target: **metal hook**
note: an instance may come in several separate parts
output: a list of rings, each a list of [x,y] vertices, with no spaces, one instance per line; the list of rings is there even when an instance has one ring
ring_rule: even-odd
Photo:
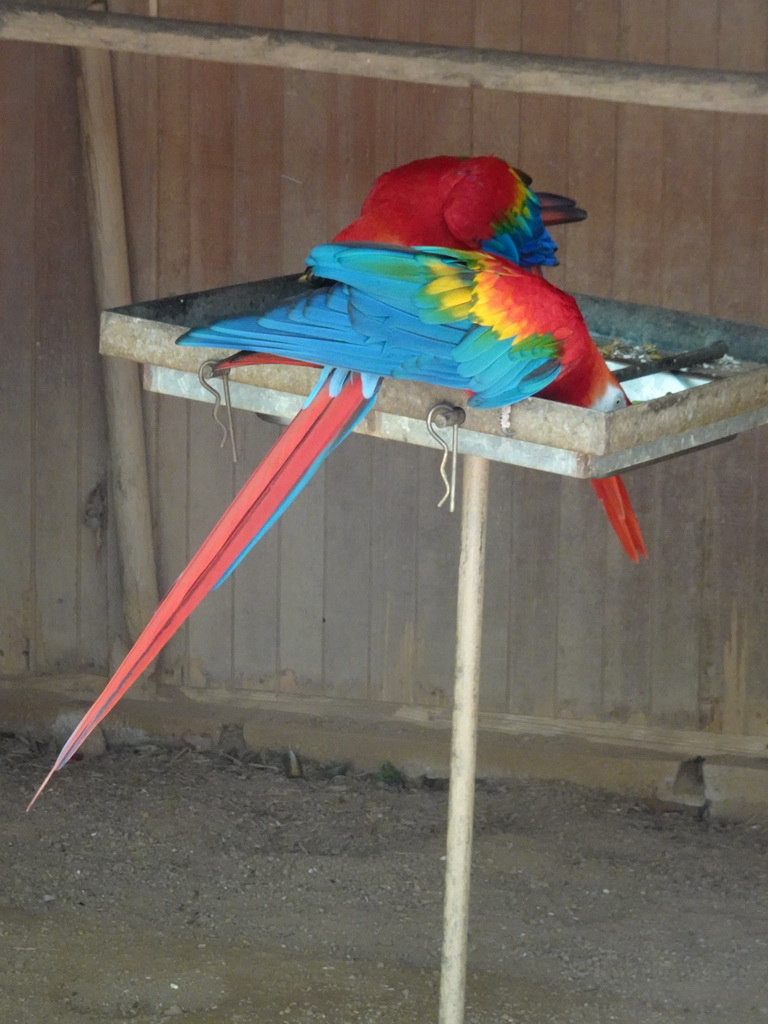
[[[198,380],[201,385],[214,399],[213,417],[222,432],[220,448],[224,447],[229,437],[231,443],[232,459],[235,464],[238,460],[237,455],[229,383],[229,370],[217,371],[218,362],[214,360],[209,360],[201,364],[198,373]],[[222,422],[219,415],[221,403],[221,397],[218,392],[209,382],[212,377],[220,377],[222,381],[222,387],[227,417],[227,426]]]
[[[462,408],[445,403],[438,403],[429,410],[426,420],[426,426],[431,436],[443,448],[443,454],[440,465],[440,474],[445,486],[445,491],[437,506],[439,509],[450,498],[449,508],[452,513],[455,508],[456,476],[457,470],[458,438],[458,429],[467,416]],[[451,445],[437,432],[437,425],[442,428],[451,428]],[[445,468],[449,453],[451,457],[451,472],[449,478]],[[439,416],[442,421],[438,424],[434,421]]]

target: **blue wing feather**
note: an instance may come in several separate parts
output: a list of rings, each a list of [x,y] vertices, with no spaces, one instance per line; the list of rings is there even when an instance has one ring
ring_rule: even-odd
[[[178,343],[260,351],[284,357],[384,377],[403,378],[476,392],[471,404],[480,407],[509,404],[535,393],[556,377],[561,365],[552,356],[552,338],[499,337],[498,327],[476,323],[468,296],[478,267],[476,255],[437,248],[404,249],[400,247],[334,243],[315,247],[308,260],[318,276],[338,283],[303,294],[262,315],[234,318],[188,332]],[[450,269],[438,301],[427,286],[436,282],[435,262]]]

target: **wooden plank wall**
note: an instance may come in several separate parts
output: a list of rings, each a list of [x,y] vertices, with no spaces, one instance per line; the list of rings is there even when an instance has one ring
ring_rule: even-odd
[[[74,667],[93,674],[106,670],[110,641],[121,629],[113,539],[107,522],[100,527],[95,491],[107,483],[107,456],[100,361],[97,352],[98,332],[81,174],[73,56],[60,48],[6,44],[0,60],[0,314],[4,368],[0,386],[0,675],[67,672]]]
[[[768,324],[767,140],[765,119],[365,80],[120,55],[115,60],[133,280],[137,300],[296,271],[306,251],[352,219],[375,174],[398,163],[439,152],[498,153],[527,169],[541,188],[571,194],[591,212],[586,223],[559,230],[562,262],[551,278],[567,289]],[[768,732],[765,483],[765,429],[725,445],[630,474],[627,480],[652,554],[646,565],[630,566],[610,533],[587,483],[494,466],[483,695],[486,711],[745,733]],[[108,632],[118,626],[111,538],[98,547],[82,520],[85,497],[107,470],[70,54],[5,43],[0,64],[0,224],[0,306],[14,369],[0,380],[3,480],[0,520],[7,543],[0,547],[0,672],[105,670]],[[440,489],[434,453],[352,437],[226,586],[209,599],[165,651],[164,678],[190,689],[271,690],[444,706],[451,687],[457,520],[434,507]],[[160,0],[160,15],[416,41],[766,71],[768,6],[760,0],[358,0]],[[161,583],[166,588],[276,434],[275,426],[238,414],[243,461],[233,468],[205,408],[147,395],[146,414]],[[146,0],[119,0],[112,9],[146,14]]]

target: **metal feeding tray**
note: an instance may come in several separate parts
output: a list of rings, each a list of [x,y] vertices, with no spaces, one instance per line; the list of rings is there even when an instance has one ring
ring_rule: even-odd
[[[597,344],[612,341],[620,359],[648,359],[648,351],[670,353],[700,348],[722,340],[729,346],[726,358],[688,372],[650,374],[625,385],[635,404],[607,415],[531,397],[510,408],[503,428],[499,410],[471,410],[465,393],[407,381],[385,381],[375,408],[356,429],[358,433],[436,448],[425,423],[428,412],[438,401],[465,407],[467,418],[458,435],[459,452],[574,477],[599,477],[723,440],[768,421],[768,328],[586,296],[576,297]],[[174,342],[187,329],[227,317],[264,311],[307,287],[294,275],[136,304],[102,313],[100,352],[144,363],[144,386],[151,391],[203,401],[213,401],[198,380],[198,369],[205,360],[223,358],[224,350],[181,347]],[[283,419],[294,415],[316,380],[317,371],[298,367],[244,367],[230,372],[232,406]]]

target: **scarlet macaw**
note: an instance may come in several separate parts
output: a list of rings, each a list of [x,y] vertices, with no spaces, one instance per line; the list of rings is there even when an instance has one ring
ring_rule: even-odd
[[[556,246],[545,226],[583,220],[587,215],[573,200],[556,194],[532,192],[530,176],[494,156],[466,158],[439,156],[414,161],[380,175],[364,201],[360,217],[336,236],[335,241],[369,241],[411,246],[429,245],[494,252],[540,274],[540,267],[557,265]],[[634,562],[647,555],[626,488],[619,476],[590,481],[627,554]],[[571,404],[588,404],[573,400],[562,386],[542,390],[538,396]]]
[[[538,392],[558,401],[606,411],[626,405],[628,400],[591,340],[574,298],[494,252],[471,252],[436,246],[405,247],[340,242],[316,247],[307,261],[314,275],[329,282],[259,317],[237,318],[190,331],[180,343],[233,348],[254,347],[257,360],[282,359],[327,366],[311,397],[243,488],[171,589],[111,680],[72,734],[29,806],[144,670],[210,589],[220,584],[296,496],[324,460],[374,404],[382,376],[423,381],[472,392],[470,404],[479,407],[506,406]],[[522,260],[533,266],[553,259],[548,231],[529,228],[539,217],[535,199],[528,199],[528,221],[509,219],[491,234],[491,241],[509,233]],[[631,507],[622,502],[608,513],[628,553],[635,559],[646,552]],[[531,237],[540,239],[538,250],[529,244]]]
[[[530,188],[531,178],[496,156],[471,157],[439,156],[414,161],[384,173],[375,182],[365,200],[359,217],[335,237],[334,241],[362,241],[409,246],[437,246],[465,250],[482,250],[496,253],[527,269],[557,265],[556,246],[545,226],[583,220],[588,215],[569,198],[548,193],[535,193]]]
[[[371,242],[410,246],[438,246],[466,250],[481,250],[495,253],[539,274],[541,266],[556,266],[556,246],[546,226],[583,220],[587,214],[571,199],[551,193],[535,193],[530,189],[531,178],[496,156],[471,157],[437,156],[413,161],[382,174],[374,183],[363,204],[361,215],[334,238],[335,242]],[[634,562],[647,555],[626,488],[619,476],[590,481],[624,549]],[[241,352],[220,364],[223,368],[274,361],[275,357],[263,352]],[[590,405],[571,397],[574,374],[568,391],[561,384],[538,392],[540,397],[577,405]]]

